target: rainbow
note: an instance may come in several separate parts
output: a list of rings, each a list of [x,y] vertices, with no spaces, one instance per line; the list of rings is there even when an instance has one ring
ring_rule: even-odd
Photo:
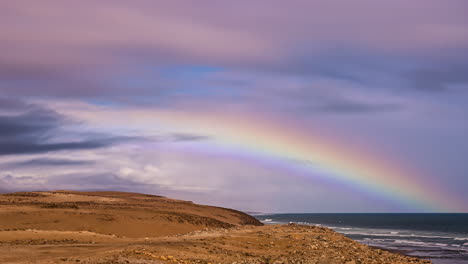
[[[432,212],[467,212],[468,208],[465,203],[440,190],[433,184],[428,183],[423,176],[388,159],[342,142],[338,142],[329,132],[318,129],[312,130],[276,117],[259,114],[252,115],[211,111],[193,112],[184,111],[138,110],[133,109],[118,114],[127,120],[131,120],[135,123],[155,124],[174,131],[188,131],[205,135],[211,135],[214,139],[204,144],[211,144],[212,148],[222,152],[240,152],[254,159],[270,159],[273,163],[288,167],[293,171],[303,174],[320,174],[329,179],[377,196],[396,201],[412,210]],[[304,166],[298,166],[298,162],[293,161],[304,161],[310,165]],[[125,114],[132,115],[125,118]]]

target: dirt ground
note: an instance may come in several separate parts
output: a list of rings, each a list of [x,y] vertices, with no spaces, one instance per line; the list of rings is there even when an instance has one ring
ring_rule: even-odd
[[[367,247],[326,228],[312,226],[290,225],[272,225],[262,226],[255,218],[234,210],[200,205],[189,202],[148,195],[112,192],[84,193],[61,191],[63,192],[41,192],[0,195],[0,263],[177,263],[195,263],[204,264],[227,263],[231,264],[252,263],[311,263],[330,264],[387,263],[391,264],[408,263],[430,263],[430,262]]]

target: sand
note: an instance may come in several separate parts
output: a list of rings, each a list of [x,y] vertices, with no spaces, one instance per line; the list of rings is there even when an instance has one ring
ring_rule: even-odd
[[[264,226],[253,217],[238,211],[223,208],[199,205],[189,202],[142,194],[111,192],[85,192],[59,191],[57,192],[37,192],[0,195],[0,263],[200,263],[204,264],[213,263],[319,263],[323,264],[394,263],[429,263],[431,262],[368,247],[351,240],[329,229],[320,227],[295,225],[270,225]]]

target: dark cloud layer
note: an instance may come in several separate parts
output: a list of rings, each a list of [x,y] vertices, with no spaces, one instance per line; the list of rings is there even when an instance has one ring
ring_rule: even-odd
[[[56,112],[40,106],[32,104],[28,104],[19,100],[9,99],[0,99],[6,103],[1,106],[2,110],[0,114],[0,155],[31,154],[42,153],[54,151],[92,149],[101,148],[122,142],[131,139],[130,137],[118,137],[106,135],[89,137],[78,133],[70,133],[66,135],[69,137],[74,135],[75,139],[59,140],[63,128],[72,123],[70,120]]]
[[[410,72],[407,76],[410,81],[411,85],[421,91],[436,92],[441,92],[445,91],[456,90],[457,86],[465,91],[468,90],[468,64],[464,65],[440,65],[437,67],[431,67],[423,68]]]
[[[353,114],[372,113],[389,112],[398,111],[402,109],[401,105],[393,104],[369,104],[356,102],[346,101],[336,102],[332,102],[325,105],[319,108],[319,112],[325,113],[346,114]]]
[[[59,127],[62,121],[62,117],[55,112],[35,107],[33,109],[29,109],[22,113],[6,115],[0,115],[0,131],[1,141],[4,143],[11,142],[12,139],[41,138],[46,136],[46,133]]]
[[[76,142],[54,143],[47,143],[43,144],[35,142],[24,142],[0,143],[1,150],[0,151],[0,155],[25,154],[45,153],[46,152],[65,150],[73,150],[92,149],[104,147],[108,146],[115,142],[111,141],[95,140],[83,140],[85,141]]]
[[[207,140],[211,138],[209,136],[193,134],[185,133],[175,133],[171,135],[172,139],[177,142],[186,141],[196,141]]]
[[[11,163],[6,164],[6,167],[20,167],[18,168],[25,167],[32,167],[53,166],[81,166],[92,165],[96,163],[94,161],[86,160],[61,159],[53,158],[35,158],[37,159],[32,159],[24,161]]]

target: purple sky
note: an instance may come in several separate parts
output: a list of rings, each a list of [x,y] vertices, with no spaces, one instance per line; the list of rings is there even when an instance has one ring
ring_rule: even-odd
[[[102,1],[16,0],[0,2],[0,191],[49,189],[116,190],[143,192],[252,211],[277,212],[408,212],[422,209],[340,183],[312,177],[292,177],[284,166],[266,165],[254,159],[239,156],[237,151],[220,153],[214,150],[223,135],[186,126],[169,126],[157,118],[161,113],[186,112],[194,118],[210,113],[243,116],[275,116],[280,124],[293,124],[306,129],[318,128],[349,147],[368,150],[398,167],[409,168],[441,193],[451,193],[456,200],[468,203],[468,139],[468,2],[464,0],[397,0],[382,2],[373,0],[281,1],[277,0],[253,1]]]

